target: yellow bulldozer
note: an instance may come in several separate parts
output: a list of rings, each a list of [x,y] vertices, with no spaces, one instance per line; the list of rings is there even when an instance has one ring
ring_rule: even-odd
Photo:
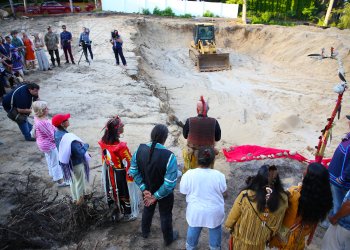
[[[195,65],[200,72],[205,72],[227,70],[232,68],[229,61],[229,53],[218,53],[216,46],[215,40],[215,36],[214,25],[211,23],[196,23],[193,32],[193,40],[189,49],[189,57],[193,60]]]

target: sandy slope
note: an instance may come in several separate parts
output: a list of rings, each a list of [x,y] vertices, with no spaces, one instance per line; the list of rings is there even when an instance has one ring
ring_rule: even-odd
[[[317,138],[331,112],[337,96],[331,90],[337,81],[337,61],[328,59],[320,60],[308,58],[308,53],[319,53],[322,47],[335,47],[343,61],[346,72],[350,72],[349,55],[350,32],[333,29],[323,30],[311,27],[240,26],[227,22],[216,23],[218,45],[221,50],[230,53],[231,71],[207,73],[197,73],[188,56],[188,45],[192,35],[191,30],[195,21],[176,19],[147,18],[136,16],[82,16],[56,17],[11,21],[0,21],[4,32],[13,29],[27,29],[29,33],[38,31],[43,32],[48,24],[58,31],[64,22],[76,40],[83,26],[91,27],[95,61],[89,66],[84,61],[79,65],[65,65],[50,72],[33,72],[27,77],[41,85],[40,98],[49,101],[51,114],[62,112],[71,112],[71,130],[91,145],[89,151],[93,157],[91,167],[100,165],[100,159],[97,142],[102,135],[101,130],[110,115],[119,114],[126,124],[125,134],[122,140],[127,141],[132,153],[140,143],[148,141],[150,131],[155,123],[165,123],[170,112],[182,120],[195,114],[195,103],[202,94],[210,100],[210,115],[218,119],[222,128],[222,139],[217,148],[243,144],[255,144],[296,150],[311,158],[313,146],[317,144]],[[48,179],[44,158],[33,143],[24,142],[15,124],[9,121],[4,112],[0,112],[0,140],[5,143],[0,148],[1,175],[10,172],[20,173],[25,169],[35,169],[36,173]],[[162,245],[158,218],[156,215],[151,240],[143,240],[137,234],[140,220],[90,233],[80,244],[84,248],[115,249],[140,248],[161,249]],[[215,166],[224,172],[229,180],[231,194],[225,209],[229,209],[237,192],[242,185],[245,176],[255,172],[256,167],[235,166],[236,171],[230,174],[230,167],[220,155]],[[110,31],[115,28],[119,30],[124,39],[124,51],[128,64],[127,70],[114,65],[114,59],[109,41]],[[176,191],[176,204],[174,210],[174,226],[180,230],[181,238],[171,249],[184,248],[186,227],[184,198]],[[345,114],[350,112],[350,103],[346,92],[341,118],[333,132],[333,142],[325,153],[330,156],[342,135],[347,129]],[[166,144],[175,152],[181,162],[181,148],[185,142],[180,136],[181,131],[176,125],[170,125],[171,135]],[[283,169],[286,178],[300,175],[300,166],[296,174],[289,168]],[[100,171],[98,167],[92,171],[98,183]],[[74,55],[77,61],[80,55],[75,42]],[[200,246],[206,247],[207,232]],[[296,182],[298,178],[288,179],[288,184]],[[222,243],[226,246],[227,232]],[[69,193],[68,189],[59,191]],[[319,237],[314,243],[319,244]]]

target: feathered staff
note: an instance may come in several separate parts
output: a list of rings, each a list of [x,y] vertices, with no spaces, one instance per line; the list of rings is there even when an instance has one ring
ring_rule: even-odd
[[[334,120],[336,115],[338,114],[338,119],[340,118],[341,106],[343,94],[347,88],[347,82],[345,78],[345,73],[341,62],[339,60],[339,66],[338,75],[341,81],[341,83],[337,84],[334,88],[333,90],[338,94],[338,98],[336,104],[336,105],[333,110],[331,117],[327,119],[327,124],[323,130],[321,130],[322,134],[319,138],[318,146],[316,146],[317,151],[315,157],[315,161],[319,163],[321,163],[324,156],[324,153],[328,140],[331,136],[331,130],[334,124],[333,123]]]

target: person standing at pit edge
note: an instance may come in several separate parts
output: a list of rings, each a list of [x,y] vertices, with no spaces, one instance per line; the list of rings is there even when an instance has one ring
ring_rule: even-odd
[[[55,60],[54,55],[55,53],[57,63],[60,68],[60,60],[59,53],[58,49],[59,39],[58,35],[55,32],[54,34],[50,25],[47,29],[48,31],[45,36],[44,41],[51,58],[52,66],[55,67]]]
[[[63,32],[61,32],[60,37],[61,44],[61,48],[63,49],[66,61],[66,62],[64,63],[69,64],[69,63],[68,52],[72,63],[73,64],[75,64],[74,59],[72,53],[71,44],[72,40],[72,36],[71,32],[67,31],[66,29],[66,25],[62,25]]]
[[[90,31],[88,28],[84,27],[83,30],[83,31],[80,36],[79,42],[79,46],[82,46],[84,55],[85,55],[86,61],[86,62],[90,62],[88,58],[87,50],[89,50],[90,55],[91,59],[91,62],[93,59],[93,55],[91,47],[91,44],[92,42],[89,37]]]
[[[215,142],[221,140],[221,130],[220,126],[218,122],[215,118],[208,117],[207,112],[208,114],[209,107],[208,102],[205,101],[202,95],[197,103],[197,116],[188,118],[183,128],[183,135],[186,140],[187,138],[187,145],[183,150],[184,166],[183,173],[190,169],[196,168],[198,160],[198,149],[204,146],[208,146],[213,148],[216,155],[219,152],[214,148]],[[210,167],[213,167],[214,161]]]
[[[124,66],[128,66],[127,65],[125,58],[123,54],[123,48],[122,50],[123,41],[121,37],[118,32],[118,30],[114,30],[112,33],[112,38],[110,41],[110,42],[113,46],[112,48],[114,52],[116,61],[116,65],[119,65],[119,55],[121,59]]]
[[[142,216],[142,224],[141,226],[143,238],[148,238],[156,205],[159,204],[159,209],[162,233],[165,245],[169,245],[178,238],[178,231],[173,231],[172,222],[172,212],[174,201],[174,196],[173,191],[176,185],[177,177],[177,161],[175,155],[169,150],[165,148],[164,144],[168,135],[168,130],[166,126],[158,123],[152,130],[151,135],[151,142],[146,144],[140,144],[137,150],[133,155],[131,165],[129,172],[132,177],[141,190],[144,196],[144,208]]]
[[[56,146],[58,150],[59,154],[59,163],[62,169],[65,182],[66,181],[70,181],[71,183],[70,187],[73,201],[77,205],[81,205],[84,201],[84,195],[86,190],[86,186],[89,180],[89,163],[90,157],[87,151],[89,145],[85,143],[78,137],[74,134],[66,131],[70,124],[69,122],[70,114],[58,114],[52,117],[52,123],[57,129],[54,134]]]

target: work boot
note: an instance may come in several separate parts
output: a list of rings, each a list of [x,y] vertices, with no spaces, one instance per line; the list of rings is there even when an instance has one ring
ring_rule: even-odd
[[[72,64],[75,65],[75,62],[73,60]]]
[[[65,64],[69,64],[69,61],[66,61]]]

